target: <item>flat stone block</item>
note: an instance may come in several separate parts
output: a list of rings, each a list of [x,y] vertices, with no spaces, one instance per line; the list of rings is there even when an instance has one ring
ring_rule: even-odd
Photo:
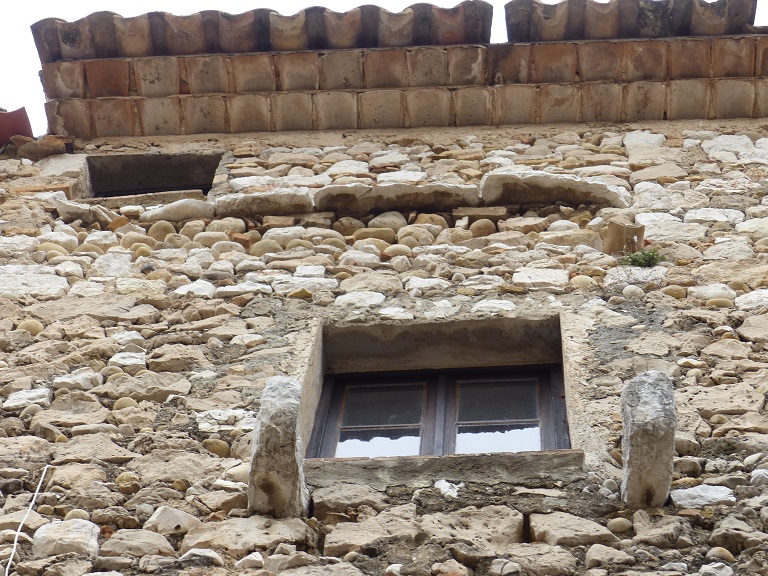
[[[754,79],[732,79],[712,80],[712,99],[715,119],[729,118],[752,118],[754,113],[756,92]]]
[[[456,125],[463,126],[492,125],[493,121],[493,88],[482,86],[474,86],[465,88],[458,89],[453,92],[453,101],[456,121]]]
[[[488,81],[493,85],[506,84],[523,84],[528,83],[531,70],[531,44],[500,44],[488,46],[486,55],[488,62]]]
[[[310,94],[300,93],[275,93],[271,95],[271,102],[274,130],[278,131],[299,130],[312,130],[312,103]]]
[[[624,121],[652,120],[663,120],[666,108],[666,84],[662,82],[632,82],[622,86],[624,106]]]
[[[496,125],[523,124],[535,123],[536,113],[536,85],[506,85],[494,87],[495,96],[494,103],[494,117]]]
[[[153,57],[133,60],[136,87],[138,95],[149,98],[177,95],[180,93],[180,79],[178,58],[172,57]]]
[[[671,120],[686,119],[704,119],[709,118],[709,93],[710,81],[706,79],[671,80],[667,85],[667,119]]]
[[[185,78],[188,85],[190,94],[207,94],[224,93],[228,92],[228,86],[227,63],[226,58],[222,55],[210,55],[208,56],[198,56],[183,58],[182,60],[186,76]]]
[[[407,52],[408,76],[410,86],[417,87],[444,86],[448,84],[447,52],[442,48],[438,47],[411,48]]]
[[[234,90],[239,93],[258,92],[270,92],[275,90],[276,86],[274,66],[272,55],[268,54],[240,54],[230,56],[230,63],[234,80]]]
[[[468,85],[473,86],[486,84],[486,48],[481,46],[457,46],[447,48],[448,70],[448,81],[451,86],[459,86]]]
[[[353,92],[343,92],[335,91],[333,92],[318,92],[313,95],[315,115],[315,124],[316,128],[322,130],[345,129],[353,129],[357,127],[357,94]]]
[[[270,99],[268,95],[262,94],[238,94],[227,97],[227,105],[230,121],[230,131],[234,133],[270,131]]]
[[[619,78],[626,82],[653,80],[661,81],[666,79],[669,42],[656,40],[636,40],[622,43],[621,74]]]
[[[708,78],[710,74],[710,39],[677,39],[668,43],[668,71],[670,80],[690,78]]]
[[[756,116],[760,118],[768,117],[768,79],[764,78],[755,80],[756,90],[756,97],[757,103]]]
[[[537,118],[539,123],[579,122],[580,97],[580,90],[578,86],[572,85],[549,84],[538,87],[537,108]]]
[[[620,120],[622,100],[622,86],[614,83],[584,83],[580,85],[581,89],[581,122],[616,122]]]
[[[712,38],[711,67],[713,77],[749,77],[753,75],[756,45],[754,37],[744,38]]]
[[[372,50],[364,54],[364,75],[366,88],[380,88],[403,87],[408,85],[407,79],[408,69],[405,49],[389,49],[387,50]]]
[[[531,78],[534,83],[571,83],[575,81],[578,57],[578,52],[575,44],[552,43],[533,45],[531,49],[532,61],[532,74]]]
[[[133,100],[129,98],[102,98],[91,101],[91,113],[93,120],[94,133],[96,137],[121,136],[130,136],[135,135],[135,113]]]
[[[185,130],[185,134],[216,133],[223,133],[227,131],[226,126],[226,104],[223,96],[183,96],[181,101]]]
[[[378,90],[360,93],[358,96],[359,128],[363,129],[374,128],[398,128],[403,127],[403,96],[400,90]]]
[[[127,97],[129,94],[129,80],[130,68],[128,60],[112,59],[102,59],[98,60],[92,60],[84,62],[85,74],[90,98],[115,97]]]
[[[755,76],[762,77],[768,77],[768,36],[761,36],[756,39]]]
[[[90,112],[90,101],[77,99],[70,100],[50,101],[45,104],[49,129],[52,133],[65,136],[85,138],[89,138],[93,137],[93,129]]]
[[[620,68],[622,60],[622,44],[614,42],[586,42],[578,44],[579,72],[581,81],[618,80],[620,76]]]
[[[362,80],[363,60],[361,51],[346,50],[348,51],[335,51],[325,54],[320,57],[320,88],[324,90],[353,89],[357,89],[362,88],[363,84]]]
[[[79,99],[84,97],[85,81],[83,63],[79,61],[63,61],[61,62],[43,64],[42,69],[42,81],[46,97],[50,99],[68,99],[72,98]]]
[[[405,95],[406,104],[405,127],[445,127],[451,125],[451,93],[446,89],[420,89],[406,90]]]
[[[290,53],[278,54],[274,56],[274,60],[276,75],[278,79],[278,89],[284,91],[309,90],[314,90],[318,89],[319,83],[319,55],[315,52],[298,52],[296,53]]]
[[[162,98],[136,98],[140,134],[145,136],[164,135],[181,135],[181,105],[179,97],[173,96]]]

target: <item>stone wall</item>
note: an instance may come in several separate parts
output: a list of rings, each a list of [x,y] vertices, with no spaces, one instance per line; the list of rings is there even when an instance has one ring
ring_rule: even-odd
[[[765,415],[768,221],[766,128],[756,121],[697,121],[628,126],[594,125],[465,130],[395,131],[103,140],[76,144],[76,153],[32,160],[0,158],[1,215],[0,258],[0,477],[2,530],[15,530],[31,503],[34,509],[22,528],[17,574],[84,574],[90,572],[200,574],[368,575],[445,574],[757,574],[766,572],[765,459],[768,426]],[[307,517],[278,519],[247,512],[252,430],[265,422],[261,393],[300,386],[293,456],[308,442],[325,357],[324,346],[340,334],[396,332],[449,351],[465,325],[491,332],[485,341],[476,337],[477,357],[496,358],[491,336],[530,335],[540,325],[559,326],[572,450],[547,454],[476,456],[460,461],[305,462],[304,471],[312,493]],[[672,492],[663,508],[635,511],[622,504],[622,393],[627,382],[653,369],[673,379],[677,412]],[[100,200],[32,190],[87,190],[86,155],[220,152],[223,158],[208,197],[188,191]],[[651,266],[636,267],[605,251],[610,225],[643,230]],[[13,532],[4,532],[3,558],[10,557]],[[43,473],[42,494],[30,502]]]

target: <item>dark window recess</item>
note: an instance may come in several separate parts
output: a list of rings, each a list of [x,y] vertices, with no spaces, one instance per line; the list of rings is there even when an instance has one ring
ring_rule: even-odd
[[[366,457],[533,451],[570,448],[564,399],[564,388],[561,366],[528,367],[331,375],[326,377],[312,439],[307,451],[309,457]]]
[[[87,160],[92,192],[94,197],[110,197],[182,190],[202,190],[205,194],[211,189],[215,173],[222,158],[222,154],[121,154],[119,155],[89,156]]]

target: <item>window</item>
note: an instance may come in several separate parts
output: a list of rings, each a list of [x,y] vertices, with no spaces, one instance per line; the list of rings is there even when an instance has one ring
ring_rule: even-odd
[[[308,450],[309,457],[360,457],[434,455],[551,450],[569,448],[561,366],[549,366],[417,371],[390,373],[364,373],[326,376],[315,428]]]

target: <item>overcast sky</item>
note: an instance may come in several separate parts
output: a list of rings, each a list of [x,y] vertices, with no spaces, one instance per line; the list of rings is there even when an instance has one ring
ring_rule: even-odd
[[[5,0],[8,4],[0,21],[0,37],[2,44],[0,55],[0,106],[10,111],[26,105],[35,134],[44,134],[47,130],[43,104],[44,97],[38,74],[41,67],[29,26],[44,18],[55,17],[73,21],[98,11],[112,11],[127,17],[134,16],[152,11],[164,11],[180,15],[185,15],[208,9],[216,9],[234,14],[257,8],[272,8],[288,16],[307,6],[321,5],[342,12],[363,4],[374,4],[384,6],[391,11],[400,11],[417,0],[292,0],[183,0],[78,0],[74,2],[63,2],[59,0],[26,0],[18,4],[13,0]],[[489,0],[495,6],[491,42],[506,42],[503,5],[509,0]],[[758,0],[756,24],[768,25],[768,0]],[[431,0],[432,4],[447,7],[457,5],[459,0]],[[558,0],[544,0],[549,3],[554,3]]]

